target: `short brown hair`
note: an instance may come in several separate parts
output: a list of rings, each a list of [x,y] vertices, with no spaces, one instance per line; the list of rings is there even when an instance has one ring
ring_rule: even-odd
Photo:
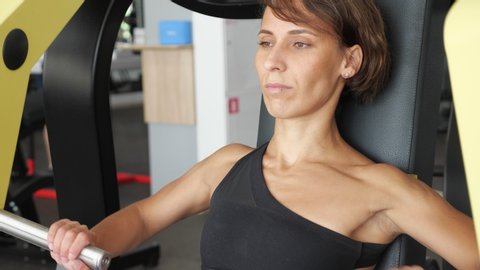
[[[263,0],[264,6],[270,7],[275,15],[280,19],[298,24],[304,24],[314,28],[318,28],[322,22],[330,26],[343,46],[350,47],[357,44],[362,48],[363,54],[363,60],[360,69],[356,75],[346,81],[346,86],[355,97],[360,101],[365,102],[369,102],[373,100],[387,80],[390,66],[390,58],[383,19],[378,9],[372,0]]]

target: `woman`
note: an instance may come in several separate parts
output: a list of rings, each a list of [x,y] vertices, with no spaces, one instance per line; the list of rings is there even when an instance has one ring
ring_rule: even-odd
[[[52,256],[58,263],[75,270],[85,266],[76,259],[81,249],[90,244],[98,246],[116,255],[126,252],[176,221],[210,208],[210,213],[203,232],[201,245],[202,269],[373,269],[387,245],[402,233],[408,234],[447,260],[458,269],[480,269],[480,265],[472,220],[455,210],[427,186],[389,165],[375,163],[348,145],[339,134],[334,117],[339,99],[346,85],[360,100],[368,101],[373,98],[386,78],[388,63],[388,54],[381,16],[372,1],[342,0],[265,0],[266,7],[258,37],[259,45],[256,57],[256,66],[266,106],[270,114],[276,118],[274,134],[270,142],[255,150],[243,145],[229,145],[219,150],[151,197],[136,203],[110,216],[90,230],[72,221],[62,220],[52,225],[48,237]]]

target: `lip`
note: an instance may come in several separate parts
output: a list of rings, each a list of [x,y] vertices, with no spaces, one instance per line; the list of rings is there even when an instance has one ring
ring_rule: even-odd
[[[265,84],[265,89],[269,91],[269,92],[276,93],[284,91],[289,89],[293,89],[291,88],[293,87],[279,83],[269,83]]]

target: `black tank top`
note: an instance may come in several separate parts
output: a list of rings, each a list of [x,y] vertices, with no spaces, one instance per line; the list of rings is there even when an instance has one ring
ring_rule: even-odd
[[[263,175],[262,166],[262,159],[268,144],[264,144],[238,161],[216,189],[211,199],[209,215],[202,232],[201,245],[202,270],[288,270],[351,269],[375,265],[387,245],[360,242],[312,222],[302,217],[289,209],[276,200],[267,188]]]

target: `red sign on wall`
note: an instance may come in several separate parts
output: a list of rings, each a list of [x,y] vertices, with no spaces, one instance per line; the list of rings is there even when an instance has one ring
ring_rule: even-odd
[[[239,101],[238,97],[232,97],[234,98],[229,98],[228,103],[228,110],[229,114],[235,114],[239,112]]]

